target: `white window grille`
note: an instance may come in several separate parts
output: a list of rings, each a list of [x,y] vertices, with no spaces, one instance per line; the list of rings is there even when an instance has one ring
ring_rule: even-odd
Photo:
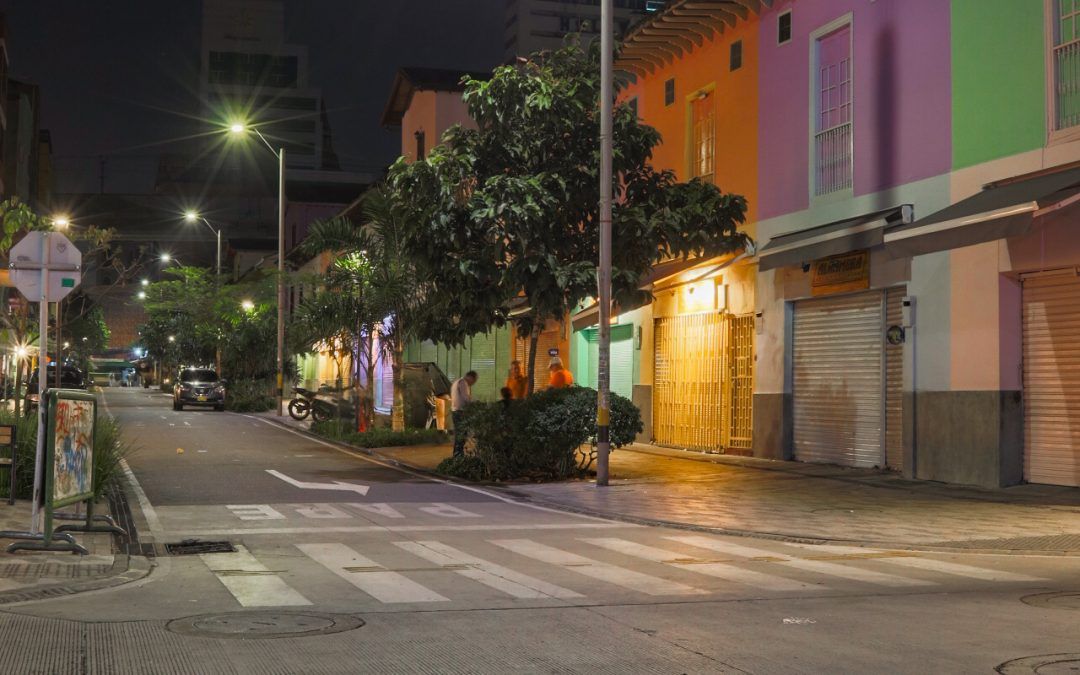
[[[1054,102],[1055,129],[1060,130],[1080,124],[1080,0],[1054,0],[1054,39],[1052,59],[1054,80],[1053,84]]]
[[[853,163],[851,31],[849,25],[818,38],[816,46],[817,66],[817,86],[816,125],[814,142],[815,174],[814,192],[816,197],[852,188]]]

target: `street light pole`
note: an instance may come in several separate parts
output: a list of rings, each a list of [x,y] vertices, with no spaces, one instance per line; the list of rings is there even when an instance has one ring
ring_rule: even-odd
[[[613,15],[612,0],[601,0],[601,26],[600,159],[600,257],[598,273],[599,321],[598,373],[597,448],[597,486],[608,486],[609,477],[610,431],[609,427],[610,407],[610,330],[612,246],[613,112]]]
[[[279,194],[278,217],[278,279],[277,283],[278,293],[277,324],[277,398],[276,413],[279,417],[283,415],[282,409],[284,378],[284,343],[285,289],[284,268],[285,260],[285,205],[286,201],[285,186],[285,148],[281,147],[278,154],[279,164]]]

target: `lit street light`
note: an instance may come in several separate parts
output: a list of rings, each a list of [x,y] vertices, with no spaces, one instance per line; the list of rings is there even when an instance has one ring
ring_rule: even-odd
[[[143,287],[147,287],[149,284],[150,283],[149,280],[144,278],[144,279],[141,280],[141,284]]]
[[[172,258],[171,254],[167,253],[163,253],[161,254],[160,254],[159,258],[161,262],[166,263],[171,262]]]
[[[184,215],[185,221],[189,223],[195,223],[200,221],[205,224],[216,237],[216,274],[220,279],[221,271],[221,256],[222,252],[221,245],[221,228],[214,228],[208,220],[197,212],[188,210]]]
[[[254,310],[255,306],[251,300],[242,300],[241,305],[242,309],[246,312],[250,312]]]
[[[276,414],[281,417],[284,380],[284,338],[285,334],[284,321],[285,292],[284,281],[284,268],[285,252],[284,248],[285,226],[285,147],[275,150],[256,126],[239,121],[233,121],[228,127],[228,132],[235,136],[246,135],[249,130],[255,133],[263,143],[278,159],[279,176],[278,185],[279,194],[278,213],[278,268],[277,291],[277,338],[276,361],[277,369]]]
[[[176,338],[172,335],[171,335],[169,336],[168,337],[168,342],[173,343],[175,343]]]
[[[68,229],[71,223],[69,218],[65,215],[56,215],[52,220],[52,224],[56,230],[64,230]]]
[[[147,295],[145,291],[139,291],[137,294],[137,299],[142,300],[146,299]]]

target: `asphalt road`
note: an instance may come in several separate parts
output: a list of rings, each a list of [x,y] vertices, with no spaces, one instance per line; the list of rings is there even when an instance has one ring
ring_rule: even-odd
[[[485,491],[432,481],[247,416],[199,410],[172,412],[168,398],[139,390],[112,390],[105,399],[139,451],[130,459],[145,533],[159,545],[190,539],[229,541],[238,551],[198,556],[162,556],[148,578],[116,589],[18,606],[0,616],[0,672],[327,672],[546,672],[681,673],[990,672],[1007,661],[1029,657],[1057,656],[1012,665],[1001,672],[1074,672],[1080,662],[1080,596],[1048,596],[1061,591],[1080,591],[1080,558],[934,554],[853,547],[828,547],[627,525],[517,504]],[[261,635],[308,629],[304,637]],[[365,625],[331,634],[327,625],[348,629],[359,618]],[[220,637],[222,630],[237,632],[253,639]]]

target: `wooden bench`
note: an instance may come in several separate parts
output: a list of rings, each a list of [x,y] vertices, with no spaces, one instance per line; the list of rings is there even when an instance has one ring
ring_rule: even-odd
[[[8,505],[14,505],[15,501],[16,469],[15,463],[16,449],[16,436],[15,427],[11,425],[0,425],[0,453],[8,454],[6,457],[0,455],[0,471],[4,470],[8,470]]]

